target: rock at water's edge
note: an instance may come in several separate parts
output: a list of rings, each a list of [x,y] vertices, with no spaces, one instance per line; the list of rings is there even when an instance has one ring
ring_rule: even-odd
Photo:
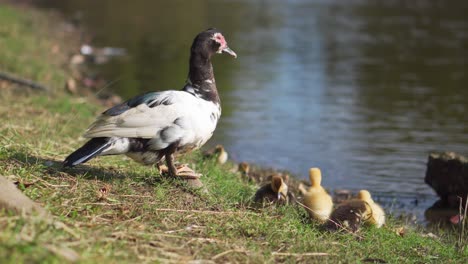
[[[451,152],[445,152],[443,153],[431,153],[428,158],[427,169],[425,178],[425,182],[434,189],[446,206],[454,207],[458,207],[459,197],[462,197],[465,202],[468,194],[468,159],[458,154]]]

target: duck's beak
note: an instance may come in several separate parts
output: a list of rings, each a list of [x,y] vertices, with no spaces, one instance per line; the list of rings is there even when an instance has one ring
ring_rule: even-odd
[[[222,53],[226,53],[234,57],[235,58],[237,58],[237,54],[232,50],[228,47],[226,46],[223,50],[222,48]]]

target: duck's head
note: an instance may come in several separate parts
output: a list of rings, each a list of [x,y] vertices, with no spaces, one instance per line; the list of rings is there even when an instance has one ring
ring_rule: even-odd
[[[271,185],[272,189],[276,194],[277,192],[277,198],[278,200],[285,199],[287,198],[288,188],[288,187],[283,180],[283,178],[279,175],[274,175],[272,176]]]
[[[309,173],[310,182],[312,187],[317,187],[321,186],[321,181],[322,177],[321,172],[319,168],[310,168]]]
[[[192,53],[199,53],[203,55],[208,58],[212,56],[213,54],[218,53],[226,53],[236,58],[237,54],[232,50],[228,46],[224,36],[220,31],[214,28],[209,29],[204,31],[198,34],[195,38],[192,45],[191,49]]]
[[[358,194],[358,199],[359,199],[368,203],[373,203],[373,202],[370,192],[366,190],[360,190]]]

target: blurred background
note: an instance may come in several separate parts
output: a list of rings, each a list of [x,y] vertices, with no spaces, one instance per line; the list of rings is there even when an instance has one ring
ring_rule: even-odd
[[[324,176],[323,184],[332,189],[344,188],[354,190],[365,188],[376,194],[389,210],[405,210],[418,215],[437,199],[432,190],[424,184],[427,156],[432,151],[453,151],[468,155],[468,1],[373,1],[369,0],[329,1],[290,0],[286,1],[222,0],[163,1],[149,0],[120,1],[106,0],[36,0],[38,7],[58,10],[73,22],[88,29],[93,37],[82,40],[96,46],[111,46],[123,48],[129,53],[125,59],[112,61],[99,67],[99,74],[111,83],[106,89],[127,99],[141,92],[182,88],[187,77],[189,49],[194,36],[199,32],[210,27],[222,29],[230,47],[239,54],[236,60],[228,56],[216,56],[213,61],[217,85],[221,95],[223,114],[210,145],[223,144],[234,160],[250,162],[265,166],[288,170],[304,178],[309,167],[320,167]]]

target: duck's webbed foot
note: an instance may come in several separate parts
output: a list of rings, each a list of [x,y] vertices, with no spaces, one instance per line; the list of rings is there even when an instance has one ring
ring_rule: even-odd
[[[179,177],[183,177],[187,179],[198,179],[203,175],[194,171],[189,167],[188,168],[188,164],[181,164],[177,166],[176,167],[176,175]]]
[[[166,159],[167,166],[162,164],[158,164],[156,165],[161,175],[166,174],[167,174],[172,177],[181,177],[188,180],[191,179],[198,179],[203,175],[198,173],[197,173],[191,169],[188,165],[189,164],[182,164],[174,165],[173,159],[172,155],[168,155],[167,154]]]

